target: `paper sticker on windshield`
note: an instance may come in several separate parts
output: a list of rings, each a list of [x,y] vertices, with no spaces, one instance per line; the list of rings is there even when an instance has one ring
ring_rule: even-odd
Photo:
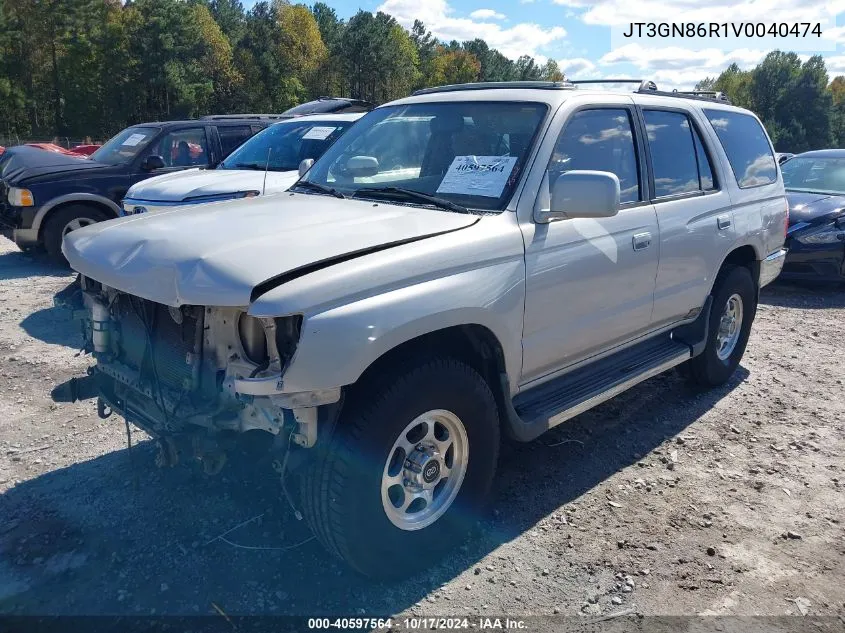
[[[317,140],[326,140],[338,127],[316,126],[310,129],[302,138],[304,139]]]
[[[137,133],[135,133],[126,138],[121,145],[126,146],[131,146],[133,147],[137,145],[146,138],[146,135]]]
[[[517,157],[505,156],[457,156],[450,165],[442,181],[437,189],[437,193],[444,193],[481,196],[495,198],[500,197],[516,164]]]

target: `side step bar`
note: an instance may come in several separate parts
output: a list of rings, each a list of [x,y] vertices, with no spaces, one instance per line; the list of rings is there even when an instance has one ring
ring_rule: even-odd
[[[596,362],[571,372],[528,391],[517,395],[512,402],[509,413],[511,429],[516,439],[522,441],[531,441],[549,429],[586,411],[621,393],[635,385],[684,362],[693,356],[692,345],[676,340],[668,334],[641,343]]]

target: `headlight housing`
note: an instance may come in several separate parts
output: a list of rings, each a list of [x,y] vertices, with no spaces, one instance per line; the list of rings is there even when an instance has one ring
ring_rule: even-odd
[[[189,197],[184,199],[181,203],[188,204],[195,204],[212,202],[245,198],[250,198],[258,196],[261,192],[253,190],[243,191],[215,194],[211,194]]]
[[[840,242],[845,242],[845,230],[839,228],[836,222],[832,222],[817,229],[801,234],[796,235],[795,238],[802,243],[814,245],[833,244]]]
[[[8,201],[12,206],[25,207],[29,207],[34,206],[34,197],[31,191],[24,188],[10,187],[8,193]]]

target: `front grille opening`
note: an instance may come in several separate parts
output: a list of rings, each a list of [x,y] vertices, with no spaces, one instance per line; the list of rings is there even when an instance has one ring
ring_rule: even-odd
[[[115,308],[118,318],[119,340],[119,361],[138,371],[145,382],[151,384],[157,377],[163,386],[179,391],[197,389],[198,374],[195,370],[199,365],[201,358],[202,311],[189,308],[181,309],[181,324],[176,320],[167,306],[134,297],[121,295]]]

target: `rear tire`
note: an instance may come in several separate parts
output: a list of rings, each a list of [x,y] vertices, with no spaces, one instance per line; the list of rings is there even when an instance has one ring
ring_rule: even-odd
[[[719,386],[728,381],[736,369],[744,353],[757,307],[757,288],[749,269],[744,267],[735,267],[721,273],[716,281],[710,315],[706,347],[702,353],[685,364],[684,373],[693,384],[705,387]]]
[[[67,265],[67,261],[61,251],[62,241],[66,234],[78,228],[109,219],[109,216],[97,208],[85,205],[69,205],[54,212],[48,219],[43,232],[45,249],[49,257],[56,263]]]
[[[302,509],[320,543],[363,575],[380,578],[407,576],[431,564],[462,541],[469,529],[481,518],[497,464],[499,445],[499,426],[497,408],[489,386],[476,371],[464,363],[450,359],[433,360],[393,373],[390,380],[382,380],[361,388],[347,400],[334,433],[318,451],[301,479]]]

